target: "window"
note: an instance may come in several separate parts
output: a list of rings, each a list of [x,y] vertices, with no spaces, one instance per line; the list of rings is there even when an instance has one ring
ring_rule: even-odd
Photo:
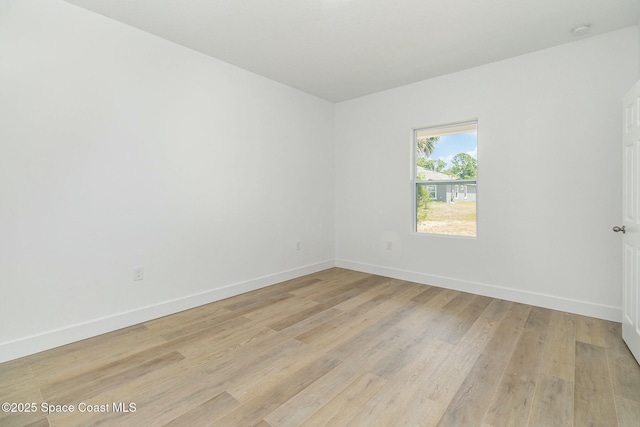
[[[433,200],[436,199],[437,199],[437,186],[433,185],[428,185],[426,186],[429,197]]]
[[[438,234],[473,237],[477,236],[477,187],[478,173],[477,150],[477,121],[471,121],[423,128],[414,130],[415,171],[414,176],[414,203],[415,231],[422,234]]]

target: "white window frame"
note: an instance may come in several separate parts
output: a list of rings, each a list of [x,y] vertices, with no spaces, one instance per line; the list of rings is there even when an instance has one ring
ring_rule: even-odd
[[[437,185],[427,185],[427,192],[429,193],[429,197],[432,199],[438,200],[437,199]],[[433,192],[433,198],[431,195]]]
[[[479,126],[479,120],[476,118],[468,120],[437,125],[433,126],[417,127],[413,128],[411,137],[412,169],[411,173],[412,179],[412,234],[423,236],[432,236],[467,239],[477,239],[479,234],[478,216],[479,218],[478,205],[476,205],[476,236],[451,235],[447,234],[425,233],[417,231],[417,185],[432,185],[447,184],[452,184],[452,190],[454,185],[464,184],[465,190],[465,200],[467,197],[467,186],[474,183],[476,190],[476,204],[479,184],[479,178],[472,180],[456,180],[428,181],[417,179],[417,159],[418,161],[416,146],[418,138],[431,135],[435,136],[439,136],[462,133],[473,130],[478,132]]]

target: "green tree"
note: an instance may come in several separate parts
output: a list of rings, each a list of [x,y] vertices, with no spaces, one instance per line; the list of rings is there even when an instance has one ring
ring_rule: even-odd
[[[458,153],[453,157],[452,162],[451,173],[457,176],[461,179],[472,179],[477,177],[477,160],[470,155],[466,153]]]
[[[431,199],[426,185],[417,185],[416,199],[417,211],[417,221],[427,221],[430,210],[429,207],[430,207]]]
[[[446,162],[440,159],[436,159],[434,160],[425,160],[425,165],[424,167],[428,170],[439,172],[443,173],[447,165]]]
[[[439,143],[439,136],[434,137],[429,137],[421,138],[417,139],[417,143],[416,145],[418,158],[422,158],[427,159],[433,152],[435,148],[435,144]]]
[[[423,168],[427,169],[427,167],[429,160],[428,160],[424,158],[419,157],[416,162],[417,164],[417,166],[419,166]]]
[[[433,153],[435,146],[439,141],[440,137],[436,136],[437,137],[430,137],[418,138],[416,141],[416,161],[417,165],[429,170],[437,171],[446,167],[446,163],[441,160],[428,160],[429,156]],[[431,199],[426,185],[418,185],[416,191],[417,218],[419,222],[427,220],[430,212]],[[417,180],[423,180],[427,178],[418,172]]]

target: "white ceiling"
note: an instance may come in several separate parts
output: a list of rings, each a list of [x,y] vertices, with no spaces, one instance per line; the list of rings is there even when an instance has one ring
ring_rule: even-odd
[[[592,24],[588,37],[638,24],[640,17],[640,0],[65,0],[72,3],[327,100],[337,102],[577,40],[570,30],[583,24]]]

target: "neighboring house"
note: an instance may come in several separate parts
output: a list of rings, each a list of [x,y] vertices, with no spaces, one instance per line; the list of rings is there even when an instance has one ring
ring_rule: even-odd
[[[452,203],[463,201],[476,201],[477,179],[462,180],[447,174],[429,170],[417,165],[417,173],[419,181],[434,181],[433,184],[423,182],[421,184],[426,185],[431,200]],[[436,183],[436,181],[447,181],[442,183]]]

